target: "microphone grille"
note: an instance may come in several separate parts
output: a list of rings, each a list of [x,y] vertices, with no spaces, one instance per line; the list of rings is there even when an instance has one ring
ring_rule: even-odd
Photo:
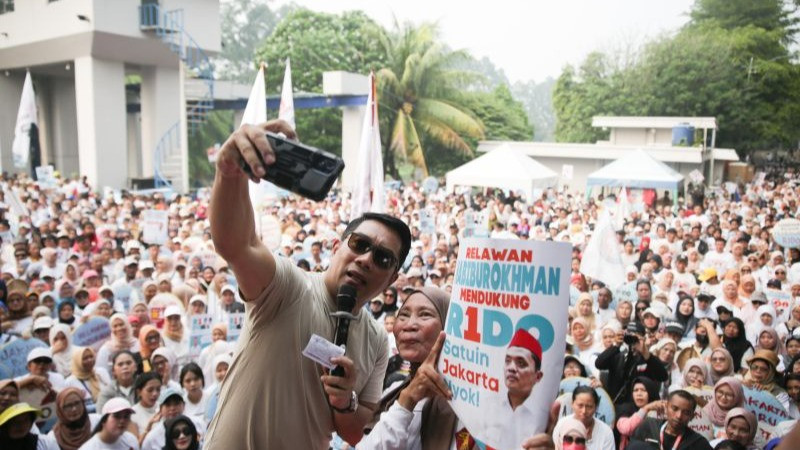
[[[350,311],[355,307],[357,292],[355,288],[352,285],[344,284],[339,287],[337,298],[337,307],[339,310]]]

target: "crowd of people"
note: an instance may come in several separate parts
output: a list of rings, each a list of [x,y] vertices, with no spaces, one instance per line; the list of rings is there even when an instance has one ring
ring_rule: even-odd
[[[548,189],[531,202],[507,192],[425,189],[413,183],[386,192],[386,214],[407,224],[411,234],[406,256],[383,248],[351,227],[349,196],[335,191],[324,201],[314,202],[292,195],[265,200],[260,213],[279,224],[279,238],[270,249],[279,267],[271,267],[276,277],[290,269],[323,273],[331,268],[336,248],[344,238],[355,253],[372,251],[376,266],[396,258],[397,276],[364,305],[363,314],[389,336],[380,347],[387,370],[379,375],[383,395],[375,399],[376,408],[358,444],[346,436],[330,436],[331,448],[386,448],[449,448],[458,439],[458,420],[446,404],[448,392],[435,371],[461,241],[470,233],[498,238],[567,241],[573,245],[572,286],[564,377],[583,377],[591,381],[570,394],[572,413],[551,418],[547,445],[565,449],[660,448],[772,449],[800,417],[800,249],[779,247],[770,232],[778,221],[797,216],[800,176],[775,171],[734,191],[699,192],[676,201],[635,204],[618,235],[628,281],[610,287],[579,272],[582,254],[603,209],[612,208],[614,197],[589,199],[568,189]],[[25,357],[24,373],[13,376],[9,361],[0,361],[0,402],[0,449],[200,448],[214,416],[236,389],[246,396],[249,385],[225,383],[229,368],[256,363],[241,355],[242,344],[228,338],[228,316],[247,312],[245,304],[264,288],[237,283],[239,266],[218,256],[219,229],[212,240],[208,195],[165,197],[160,193],[97,192],[83,180],[60,180],[52,187],[22,176],[3,179],[1,199],[0,347],[18,340],[41,340]],[[783,409],[787,420],[774,424],[759,421],[746,401],[751,391],[770,394]],[[168,213],[168,241],[162,245],[143,241],[143,212],[159,209]],[[108,319],[109,339],[90,346],[77,346],[72,332],[95,317]],[[197,314],[209,314],[213,322],[211,342],[199,355],[190,352],[190,319]],[[616,415],[610,424],[594,418],[603,393],[609,397]],[[37,390],[50,396],[52,415],[44,418],[41,406],[25,402]],[[468,210],[483,216],[482,231],[466,223]],[[330,407],[339,412],[353,406],[348,393],[340,405],[329,397]],[[698,417],[710,420],[710,429],[696,431],[690,423]],[[414,332],[423,336],[411,342],[402,334]],[[253,330],[239,339],[260,339]]]

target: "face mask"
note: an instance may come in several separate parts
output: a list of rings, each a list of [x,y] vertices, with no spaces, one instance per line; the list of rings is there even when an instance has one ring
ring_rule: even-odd
[[[701,345],[701,346],[705,346],[708,345],[709,339],[710,338],[706,335],[702,335],[698,334],[697,333],[696,338],[697,343]]]

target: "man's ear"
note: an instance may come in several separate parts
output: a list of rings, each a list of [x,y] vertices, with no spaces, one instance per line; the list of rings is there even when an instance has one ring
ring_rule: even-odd
[[[332,253],[333,254],[335,254],[340,246],[342,242],[342,241],[337,238],[333,240]]]

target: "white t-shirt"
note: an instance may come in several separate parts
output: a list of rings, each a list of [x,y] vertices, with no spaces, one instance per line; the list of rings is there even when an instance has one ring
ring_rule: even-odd
[[[99,437],[99,433],[92,436],[92,438],[81,446],[79,450],[139,450],[139,445],[136,437],[131,433],[126,431],[117,441],[111,444],[108,444],[102,441]]]

